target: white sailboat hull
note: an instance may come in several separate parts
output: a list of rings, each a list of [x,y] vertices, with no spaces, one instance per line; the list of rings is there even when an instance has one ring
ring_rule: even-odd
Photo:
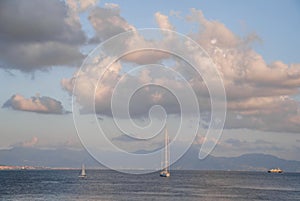
[[[169,177],[170,176],[170,172],[166,171],[162,171],[161,173],[160,171],[160,176],[163,177]]]

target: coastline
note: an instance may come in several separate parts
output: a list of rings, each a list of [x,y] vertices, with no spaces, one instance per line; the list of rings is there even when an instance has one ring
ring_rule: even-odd
[[[0,171],[5,170],[78,170],[81,168],[77,168],[61,167],[54,167],[56,168],[50,167],[44,167],[28,166],[16,166],[4,165],[0,165]]]

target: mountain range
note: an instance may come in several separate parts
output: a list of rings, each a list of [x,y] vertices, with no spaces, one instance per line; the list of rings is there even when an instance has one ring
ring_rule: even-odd
[[[172,165],[173,169],[201,170],[222,170],[245,171],[266,171],[272,168],[276,168],[278,167],[282,169],[286,172],[300,172],[300,161],[282,159],[272,155],[260,153],[254,153],[244,154],[240,156],[234,157],[218,157],[210,155],[202,160],[198,159],[199,150],[195,147],[191,147],[179,161]]]
[[[250,154],[246,154],[236,157],[218,157],[210,155],[203,160],[198,160],[198,155],[199,149],[192,147],[184,154],[184,156],[171,166],[171,169],[198,170],[222,170],[245,171],[266,171],[269,169],[278,167],[282,169],[286,172],[300,172],[300,161],[288,160],[282,159],[275,156],[260,153]],[[16,147],[6,150],[0,150],[0,165],[23,166],[50,167],[49,168],[79,168],[83,162],[88,168],[105,168],[90,156],[86,150],[77,150],[64,148],[58,149],[45,149],[22,147]]]

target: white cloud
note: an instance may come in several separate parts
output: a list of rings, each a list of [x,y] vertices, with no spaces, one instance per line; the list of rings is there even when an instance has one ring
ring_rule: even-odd
[[[252,34],[244,39],[236,35],[223,24],[217,21],[207,20],[200,10],[192,9],[191,14],[187,18],[188,21],[198,22],[199,26],[198,32],[189,34],[195,40],[208,52],[212,59],[216,64],[223,78],[227,96],[229,113],[227,117],[227,127],[240,128],[254,128],[264,130],[282,131],[287,130],[291,132],[296,132],[300,130],[299,124],[297,125],[290,119],[297,119],[299,114],[295,113],[299,107],[298,101],[293,99],[292,96],[299,93],[300,81],[300,68],[299,64],[294,64],[288,65],[280,61],[276,61],[270,64],[266,63],[261,55],[254,51],[250,46],[252,42],[258,39],[256,35]],[[234,111],[233,117],[237,115],[241,115],[245,118],[241,119],[232,118],[229,114]],[[281,97],[290,97],[283,99]]]
[[[185,19],[199,23],[199,31],[188,34],[206,50],[219,70],[225,86],[228,104],[229,116],[225,125],[229,128],[237,128],[241,127],[280,131],[285,129],[295,133],[300,127],[296,122],[300,115],[295,112],[299,109],[298,102],[291,97],[297,93],[300,85],[300,64],[289,65],[279,61],[268,64],[264,61],[263,57],[251,48],[250,43],[258,39],[254,33],[243,39],[235,34],[220,22],[206,19],[201,11],[192,8],[190,15]],[[136,64],[161,63],[167,60],[175,61],[171,68],[182,74],[193,87],[200,103],[200,108],[210,110],[209,95],[204,82],[195,71],[191,70],[188,65],[167,53],[158,51],[138,51],[125,56],[111,67],[110,71],[104,75],[102,85],[98,89],[96,95],[96,102],[97,112],[110,115],[110,99],[114,86],[120,79],[124,72],[123,63],[130,62]],[[122,32],[136,29],[120,16],[120,9],[113,9],[97,8],[90,13],[90,20],[96,31],[97,40],[103,40]],[[93,89],[97,79],[103,72],[103,67],[91,66],[84,72],[80,72],[72,78],[62,80],[62,86],[71,93],[74,86],[75,77],[82,85],[76,95],[81,104],[86,105],[89,100],[86,91]],[[137,47],[163,47],[178,50],[184,45],[170,36],[162,41],[158,40],[148,41],[135,30],[130,39],[116,45],[120,49],[133,49]],[[134,106],[136,114],[147,113],[150,106],[155,103],[161,103],[175,113],[179,111],[173,108],[174,102],[170,96],[166,96],[162,90],[147,92],[143,89],[140,93],[142,98],[137,99]],[[160,78],[148,69],[139,73],[139,77],[131,76],[131,81],[126,87],[130,87],[151,81],[163,85],[171,83],[178,91],[182,90],[182,86],[166,76]],[[155,18],[160,28],[175,30],[167,16],[157,12]],[[209,70],[202,67],[208,66],[201,56],[192,52],[184,52],[197,61],[202,72]],[[144,107],[139,107],[139,103],[145,103]],[[279,125],[273,125],[272,121]]]
[[[109,111],[110,105],[109,101],[111,97],[113,88],[112,88],[119,79],[119,74],[121,67],[119,63],[114,63],[109,70],[104,74],[107,62],[103,61],[103,65],[99,66],[97,58],[95,58],[93,63],[86,67],[84,71],[79,70],[75,73],[73,78],[69,79],[63,79],[61,82],[62,87],[70,93],[72,94],[75,83],[75,78],[78,86],[74,94],[77,98],[77,100],[80,104],[84,106],[83,110],[87,112],[93,112],[92,103],[93,98],[90,92],[95,90],[95,86],[97,86],[98,80],[103,74],[102,81],[102,85],[98,87],[95,96],[97,105],[102,112],[106,112]]]
[[[159,28],[164,29],[174,30],[174,28],[169,21],[168,16],[164,15],[159,12],[156,12],[155,14],[155,18],[157,23],[159,27]]]
[[[83,12],[89,9],[90,8],[94,7],[99,1],[100,0],[66,0],[67,5],[69,6],[72,11],[76,13],[79,12]]]
[[[131,30],[135,30],[134,26],[130,25],[124,18],[120,16],[120,11],[117,9],[104,8],[96,7],[90,12],[89,19],[96,33],[94,38],[91,40],[94,42],[99,42],[107,39],[117,34],[127,31]]]
[[[79,0],[81,10],[83,10],[83,11],[91,7],[93,7],[100,1],[98,0]]]
[[[41,113],[50,114],[62,114],[66,113],[61,103],[61,102],[49,97],[39,97],[39,95],[27,99],[21,95],[17,94],[15,94],[1,107],[6,108],[11,108],[15,110],[16,110]]]
[[[67,79],[63,79],[61,83],[63,88],[72,94],[76,79],[76,89],[74,93],[76,99],[82,106],[82,112],[93,112],[93,101],[95,97],[95,101],[96,113],[104,115],[111,116],[111,105],[112,95],[118,82],[122,84],[122,89],[118,91],[118,95],[117,105],[124,107],[124,108],[132,106],[131,114],[134,116],[142,116],[146,115],[151,107],[156,104],[165,105],[167,110],[172,113],[178,113],[179,106],[174,97],[167,91],[160,87],[143,87],[133,95],[129,106],[124,105],[124,101],[130,92],[130,90],[136,86],[142,86],[150,82],[163,86],[171,86],[177,90],[182,90],[180,83],[172,79],[172,77],[168,77],[167,72],[159,75],[155,75],[156,71],[149,68],[137,72],[133,75],[128,74],[126,75],[122,73],[122,66],[120,62],[116,62],[107,70],[105,70],[105,60],[100,66],[96,63],[89,65],[82,72],[81,70],[74,74],[74,77]],[[97,85],[96,91],[94,90]],[[91,93],[95,91],[95,94]]]

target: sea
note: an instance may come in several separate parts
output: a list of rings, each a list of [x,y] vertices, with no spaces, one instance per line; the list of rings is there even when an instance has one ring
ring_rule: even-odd
[[[9,200],[32,201],[39,200],[43,201],[47,200],[80,201],[146,201],[150,200],[173,201],[260,201],[264,200],[277,201],[300,201],[300,173],[284,173],[280,174],[261,172],[212,171],[171,171],[171,177],[167,178],[160,177],[158,172],[137,175],[121,173],[116,171],[108,170],[87,170],[87,177],[83,179],[78,177],[80,170],[10,170],[6,171],[0,171],[0,200],[11,201]]]

